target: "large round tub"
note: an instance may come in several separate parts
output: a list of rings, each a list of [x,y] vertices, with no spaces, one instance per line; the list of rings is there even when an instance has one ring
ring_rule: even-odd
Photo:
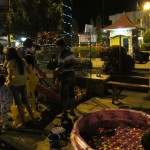
[[[100,127],[101,128],[107,126],[108,126],[109,129],[112,125],[113,126],[120,124],[128,124],[134,128],[143,128],[143,127],[147,130],[149,129],[150,125],[149,126],[150,120],[150,115],[146,113],[139,111],[127,109],[108,109],[104,110],[101,110],[89,113],[84,116],[79,118],[74,125],[73,129],[71,133],[71,143],[74,149],[77,150],[86,150],[95,149],[90,145],[88,144],[81,134],[81,133],[86,132],[90,134]],[[142,146],[141,149],[143,149]]]

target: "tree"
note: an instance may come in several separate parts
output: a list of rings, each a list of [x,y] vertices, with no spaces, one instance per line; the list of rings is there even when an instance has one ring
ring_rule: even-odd
[[[78,44],[79,43],[79,39],[78,34],[79,30],[77,22],[78,21],[73,19],[72,22],[72,39],[71,43],[74,44]]]
[[[148,29],[145,33],[143,37],[144,44],[145,43],[150,43],[150,29]]]
[[[72,19],[72,32],[73,34],[77,34],[79,31],[79,29],[77,21],[78,20]]]
[[[29,30],[28,25],[29,27],[30,23],[29,17],[25,9],[21,0],[13,0],[15,1],[11,1],[10,10],[8,14],[9,15],[9,19],[8,19],[10,26],[10,33],[13,34],[25,34],[27,30],[28,31]]]
[[[94,28],[94,23],[93,19],[90,19],[90,26],[91,24]]]
[[[13,34],[19,34],[28,36],[35,37],[37,32],[42,31],[58,31],[62,30],[61,23],[61,15],[62,11],[61,4],[61,0],[42,0],[41,2],[36,0],[14,0],[12,1],[11,2],[9,16],[7,12],[4,12],[0,13],[0,28],[7,36],[8,26],[8,22],[10,25],[10,33]]]
[[[141,49],[143,51],[150,51],[150,29],[148,29],[145,33],[143,37],[143,39],[144,43],[142,44]]]
[[[56,3],[54,0],[43,0],[39,3],[38,4],[35,0],[31,2],[32,1],[28,0],[24,2],[24,7],[29,19],[30,25],[29,23],[28,30],[30,33],[31,31],[33,35],[40,31],[57,31],[62,28],[60,26],[61,24],[60,22],[61,18],[61,11],[62,13],[61,7],[61,3],[59,2]],[[30,34],[29,32],[28,34]]]
[[[55,39],[62,38],[62,35],[61,34],[56,32],[51,32],[53,31],[49,32],[43,31],[44,32],[39,32],[37,33],[36,42],[39,44],[52,44],[57,40]]]
[[[106,74],[113,75],[127,75],[131,74],[132,70],[134,67],[135,63],[133,59],[129,54],[128,56],[126,49],[124,47],[116,46],[112,46],[108,48],[103,51],[100,52],[101,57],[104,62],[104,64],[102,66],[102,72]]]
[[[92,33],[93,35],[95,31],[94,30],[94,23],[93,19],[90,19],[90,25],[92,25]]]
[[[102,36],[101,22],[101,19],[99,15],[96,19],[96,27],[97,39],[97,43],[100,43],[102,39],[101,35]]]

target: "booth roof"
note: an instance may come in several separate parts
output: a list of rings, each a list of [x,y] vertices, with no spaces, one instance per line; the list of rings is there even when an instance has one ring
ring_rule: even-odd
[[[130,20],[127,16],[126,17],[125,11],[116,22],[102,29],[105,30],[112,30],[121,28],[128,29],[134,29],[139,27]]]

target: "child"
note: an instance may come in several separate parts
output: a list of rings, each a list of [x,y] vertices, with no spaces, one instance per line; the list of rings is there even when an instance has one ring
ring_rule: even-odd
[[[18,54],[16,50],[17,49],[13,47],[9,47],[7,50],[6,54],[6,58],[7,62],[8,62],[6,66],[8,75],[7,76],[8,80],[7,83],[10,87],[13,97],[14,97],[15,105],[17,105],[17,110],[18,108],[19,115],[21,122],[22,127],[26,127],[26,123],[24,109],[24,105],[33,122],[34,123],[35,123],[35,119],[31,108],[29,104],[27,99],[26,84],[26,65],[25,60],[21,59]]]
[[[4,75],[0,75],[0,112],[2,119],[3,123],[3,127],[4,129],[8,127],[9,127],[8,116],[7,114],[10,109],[10,108],[12,101],[12,94],[9,87],[7,86],[5,82],[6,81],[6,77],[5,79]]]
[[[32,55],[28,54],[25,56],[25,59],[28,66],[27,67],[27,82],[26,80],[27,94],[28,100],[30,104],[33,108],[35,111],[36,105],[35,107],[37,93],[35,91],[37,85],[39,80],[38,77],[34,71],[35,67],[34,69],[34,57]]]

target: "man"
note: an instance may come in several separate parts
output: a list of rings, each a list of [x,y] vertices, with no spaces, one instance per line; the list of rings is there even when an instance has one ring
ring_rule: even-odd
[[[63,39],[58,39],[56,42],[56,47],[60,52],[60,54],[58,60],[58,68],[55,69],[55,71],[57,75],[56,83],[57,85],[60,80],[60,91],[61,101],[63,105],[63,113],[62,117],[66,118],[68,117],[67,110],[70,104],[70,113],[71,115],[75,115],[74,110],[74,102],[75,94],[74,90],[75,82],[74,63],[74,55],[71,50],[67,47]]]

